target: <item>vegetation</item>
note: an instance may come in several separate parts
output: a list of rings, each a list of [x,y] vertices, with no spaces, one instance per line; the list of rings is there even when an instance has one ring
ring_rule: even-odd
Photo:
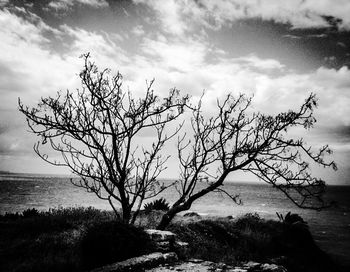
[[[84,68],[80,74],[82,89],[75,92],[58,93],[56,97],[42,98],[39,104],[32,108],[24,106],[19,99],[19,110],[26,116],[29,128],[42,139],[34,147],[35,152],[44,160],[54,165],[68,167],[81,178],[74,184],[96,194],[99,198],[109,201],[116,214],[126,223],[134,223],[145,200],[156,197],[167,187],[157,179],[165,168],[169,155],[164,156],[161,149],[178,133],[185,121],[180,119],[187,108],[191,110],[192,118],[188,118],[192,129],[178,136],[177,150],[180,168],[180,175],[176,182],[167,186],[174,186],[179,194],[177,199],[166,212],[158,224],[158,229],[165,229],[178,213],[190,209],[193,203],[208,193],[220,191],[225,194],[235,202],[240,203],[239,197],[224,190],[223,186],[229,174],[240,171],[251,174],[280,190],[289,199],[300,208],[321,209],[328,205],[322,199],[326,182],[311,175],[309,164],[313,163],[325,167],[336,169],[336,163],[324,159],[325,155],[333,153],[326,144],[317,151],[306,144],[302,138],[290,138],[289,131],[294,127],[308,129],[316,122],[313,113],[318,101],[312,93],[296,111],[283,112],[273,116],[251,111],[252,99],[243,95],[236,97],[229,94],[221,101],[217,101],[217,111],[212,117],[203,114],[201,98],[196,108],[189,105],[189,96],[180,96],[178,90],[172,89],[167,97],[162,100],[152,90],[153,81],[148,84],[143,98],[136,99],[122,88],[122,77],[119,73],[111,78],[109,69],[100,72],[95,64],[89,60],[89,54],[85,54]],[[136,137],[143,133],[153,133],[153,143],[148,146],[140,144]],[[45,144],[61,155],[62,161],[51,160],[42,148]],[[166,125],[173,125],[173,132]],[[117,208],[121,206],[121,216]]]
[[[308,228],[307,222],[305,222],[303,218],[299,215],[297,214],[293,214],[290,212],[288,212],[284,217],[281,213],[276,213],[280,221],[286,224],[298,224],[303,227]]]
[[[142,229],[115,220],[113,212],[105,212],[90,208],[68,208],[64,209],[53,209],[47,212],[30,212],[26,211],[22,213],[0,215],[0,271],[82,271],[153,251],[154,247]],[[337,271],[337,267],[325,253],[320,250],[314,242],[309,230],[298,224],[291,224],[279,221],[263,220],[256,214],[248,214],[237,219],[225,218],[211,220],[207,219],[192,221],[185,218],[169,225],[168,230],[172,231],[177,234],[178,239],[189,243],[189,251],[188,256],[217,262],[223,262],[235,265],[245,261],[272,262],[283,265],[290,271],[304,272],[309,271]]]
[[[106,222],[98,222],[87,229],[81,242],[82,262],[87,269],[102,266],[106,264],[124,260],[133,257],[153,252],[154,248],[152,242],[147,234],[141,229],[129,225],[122,222],[108,221]]]
[[[144,210],[145,212],[149,212],[153,210],[166,211],[168,211],[170,207],[168,202],[164,198],[160,198],[160,199],[155,200],[152,202],[148,203],[144,205]]]
[[[322,251],[318,247],[315,243],[308,229],[306,229],[297,224],[285,224],[281,222],[270,220],[267,221],[262,219],[256,214],[248,214],[235,220],[229,219],[203,220],[192,222],[171,224],[167,229],[176,233],[180,240],[188,242],[191,246],[189,254],[190,257],[236,265],[241,262],[248,261],[275,263],[285,266],[290,272],[319,271],[339,271],[337,265]]]
[[[0,271],[84,271],[88,269],[152,251],[153,247],[145,233],[140,229],[131,225],[127,225],[120,221],[116,221],[114,213],[102,211],[91,208],[66,208],[64,209],[53,209],[47,212],[39,212],[35,209],[27,210],[20,214],[7,214],[0,216]]]
[[[110,71],[106,69],[100,72],[95,64],[89,60],[90,56],[87,53],[84,57],[84,67],[80,74],[82,89],[73,92],[68,90],[64,93],[58,93],[56,97],[42,98],[36,107],[31,108],[24,106],[19,99],[19,110],[26,116],[29,127],[41,139],[34,147],[35,152],[45,161],[53,165],[68,167],[72,172],[80,177],[78,181],[72,179],[73,184],[84,188],[109,202],[118,217],[121,209],[121,219],[127,223],[133,223],[144,201],[157,195],[167,188],[157,177],[166,167],[165,163],[170,156],[162,156],[161,152],[165,144],[178,133],[181,125],[172,131],[165,131],[167,124],[175,120],[183,113],[188,101],[188,96],[181,97],[178,90],[172,89],[167,97],[162,99],[156,95],[152,89],[153,80],[148,84],[143,98],[134,98],[131,92],[126,92],[122,86],[122,74],[110,76]],[[145,133],[153,137],[153,142],[148,145],[139,145],[140,140],[136,138]],[[62,159],[58,161],[49,157],[45,152],[46,145],[60,154]],[[132,217],[132,209],[136,211]]]
[[[324,160],[324,156],[332,152],[327,145],[314,152],[311,147],[307,146],[302,138],[294,139],[289,137],[288,133],[294,126],[307,129],[311,128],[316,120],[313,115],[314,108],[318,105],[316,98],[312,93],[304,102],[297,111],[282,112],[274,116],[251,112],[251,99],[242,95],[235,99],[230,93],[223,102],[217,101],[217,114],[212,117],[207,118],[201,110],[201,101],[194,112],[191,121],[193,133],[188,137],[180,138],[178,144],[178,153],[181,173],[176,187],[179,193],[179,197],[163,217],[158,228],[163,229],[168,225],[176,214],[189,209],[195,201],[207,194],[216,191],[224,193],[235,202],[239,203],[239,195],[234,195],[224,190],[222,186],[230,173],[238,171],[252,174],[279,190],[296,205],[301,208],[316,209],[321,209],[329,204],[324,203],[322,196],[325,190],[325,182],[312,176],[309,167],[310,161],[325,167],[333,167],[336,171],[336,164],[332,161],[328,162]]]

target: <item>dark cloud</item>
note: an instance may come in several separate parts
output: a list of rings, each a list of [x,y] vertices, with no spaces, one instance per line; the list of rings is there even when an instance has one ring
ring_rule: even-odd
[[[0,135],[1,135],[7,132],[9,128],[7,124],[4,124],[0,123]]]
[[[350,144],[350,125],[341,125],[335,126],[331,124],[328,125],[330,126],[318,126],[315,132],[318,136],[322,138],[329,139],[332,143],[345,144]]]
[[[341,139],[343,139],[345,141],[350,143],[350,125],[346,126],[339,126],[330,130],[330,132],[334,135],[335,135]]]

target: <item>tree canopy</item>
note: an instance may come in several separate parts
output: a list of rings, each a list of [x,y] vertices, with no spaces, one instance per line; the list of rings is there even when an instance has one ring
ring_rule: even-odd
[[[132,209],[139,210],[144,200],[154,197],[167,188],[158,178],[159,174],[166,168],[165,164],[169,157],[162,155],[160,151],[169,140],[178,133],[181,126],[175,127],[170,135],[165,132],[166,125],[181,116],[188,102],[188,96],[180,96],[178,89],[172,89],[167,97],[162,99],[156,95],[152,89],[153,80],[148,84],[143,98],[134,98],[131,92],[124,91],[122,84],[122,76],[119,72],[115,76],[110,76],[110,70],[106,69],[100,72],[95,64],[90,61],[90,54],[85,54],[84,59],[84,67],[80,74],[82,88],[75,91],[59,92],[56,97],[42,98],[36,107],[30,108],[23,105],[19,99],[19,110],[26,115],[29,128],[42,139],[34,145],[34,150],[42,159],[51,164],[59,166],[67,166],[75,174],[79,176],[79,181],[72,180],[76,185],[96,194],[99,198],[107,200],[118,215],[117,206],[122,206],[122,217],[125,222],[135,221],[136,213],[131,217]],[[151,146],[140,145],[136,137],[146,130],[151,131],[155,137]],[[62,156],[60,161],[52,160],[46,153],[41,151],[41,147],[47,144]]]
[[[252,99],[242,94],[238,98],[229,93],[222,101],[217,100],[217,113],[211,117],[205,116],[201,98],[196,107],[190,106],[190,96],[181,96],[177,89],[171,89],[167,97],[162,99],[155,94],[152,88],[153,81],[148,82],[143,98],[135,98],[130,91],[124,91],[121,74],[111,75],[110,69],[99,71],[96,65],[90,61],[90,54],[84,54],[84,68],[80,74],[82,88],[75,91],[58,92],[56,97],[42,98],[35,108],[26,106],[19,100],[19,109],[26,117],[30,130],[41,138],[34,146],[35,152],[44,160],[53,165],[70,167],[71,172],[79,176],[79,181],[71,180],[74,184],[96,194],[99,198],[107,200],[115,211],[125,222],[133,223],[145,200],[156,197],[170,186],[174,186],[179,194],[177,199],[163,216],[158,228],[164,229],[176,214],[190,208],[194,201],[211,192],[220,191],[230,197],[233,201],[238,202],[238,196],[224,190],[223,185],[229,174],[237,171],[241,171],[252,174],[281,191],[300,208],[320,209],[326,206],[322,197],[326,182],[313,176],[310,170],[310,163],[336,168],[336,163],[323,159],[331,151],[327,144],[316,151],[307,145],[302,138],[291,138],[288,133],[292,127],[310,129],[315,123],[314,110],[317,105],[317,98],[311,93],[297,111],[290,110],[273,116],[251,111]],[[158,177],[165,170],[170,154],[164,155],[163,148],[176,135],[177,139],[177,152],[180,169],[180,174],[175,183],[165,185]],[[180,119],[187,108],[193,116],[189,119],[191,131],[181,132],[185,118]],[[138,136],[145,132],[153,134],[153,142],[147,146],[139,141]],[[62,159],[56,161],[47,155],[42,149],[45,144],[58,153]]]

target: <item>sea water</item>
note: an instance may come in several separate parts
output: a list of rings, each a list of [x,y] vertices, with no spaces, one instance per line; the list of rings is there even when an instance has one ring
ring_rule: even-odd
[[[290,212],[299,214],[307,221],[314,237],[319,246],[348,266],[350,262],[350,186],[328,186],[325,197],[329,201],[336,201],[337,205],[327,210],[319,211],[299,209],[279,191],[265,184],[258,184],[234,182],[229,182],[224,185],[224,189],[234,195],[239,194],[244,205],[237,205],[230,199],[219,193],[209,194],[198,200],[192,205],[191,210],[200,214],[212,216],[238,216],[248,213],[258,213],[262,218],[278,220],[276,212],[283,214]],[[68,177],[24,174],[0,174],[0,213],[13,212],[20,212],[29,208],[35,208],[39,210],[46,210],[50,208],[82,206],[87,207],[91,206],[98,209],[111,210],[108,202],[97,198],[93,193],[87,193],[85,189],[74,186]],[[165,197],[170,203],[175,200],[177,195],[176,190],[172,189],[164,192],[161,196]]]

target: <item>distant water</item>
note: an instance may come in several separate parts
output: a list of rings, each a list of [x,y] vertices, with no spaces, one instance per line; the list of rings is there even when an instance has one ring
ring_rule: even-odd
[[[209,215],[227,216],[231,215],[236,216],[251,212],[257,212],[262,217],[269,219],[277,219],[276,212],[284,214],[290,211],[301,215],[309,224],[314,237],[320,246],[350,268],[350,186],[328,186],[325,198],[329,200],[334,200],[338,202],[338,206],[322,212],[298,209],[277,190],[264,184],[227,183],[224,188],[235,195],[239,193],[244,205],[238,206],[229,199],[219,194],[208,195],[193,204],[192,211]],[[111,210],[108,203],[97,198],[94,194],[88,193],[83,189],[72,185],[68,177],[21,174],[0,174],[0,213],[13,212],[20,212],[28,208],[35,208],[41,210],[46,210],[57,207],[92,206],[99,209]],[[171,203],[176,198],[176,191],[164,192],[163,196]]]

